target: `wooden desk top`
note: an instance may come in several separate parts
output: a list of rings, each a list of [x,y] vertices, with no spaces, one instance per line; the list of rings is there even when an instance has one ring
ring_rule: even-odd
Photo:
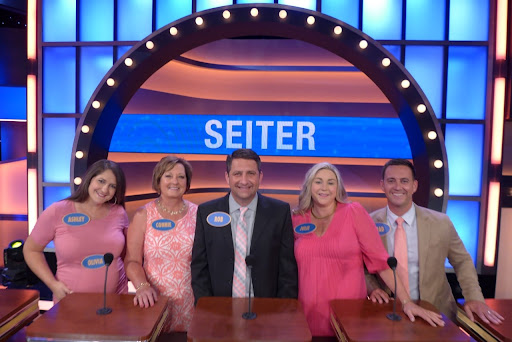
[[[154,306],[146,309],[133,306],[133,295],[125,295],[107,294],[107,307],[112,308],[112,313],[107,315],[97,315],[96,310],[103,307],[103,294],[95,293],[71,293],[27,327],[26,334],[28,341],[35,340],[39,341],[44,340],[72,340],[89,341],[93,340],[110,341],[148,341],[156,338],[167,316],[167,298],[162,296]]]
[[[248,298],[214,297],[203,297],[199,299],[195,310],[192,322],[187,335],[189,341],[247,341],[256,340],[263,341],[267,340],[278,341],[311,341],[312,337],[310,332],[300,303],[295,299],[271,298],[253,298],[252,304],[253,310],[257,315],[257,319],[251,320],[242,319],[242,314],[247,311]]]
[[[475,332],[477,333],[481,329],[492,336],[474,336],[478,339],[485,339],[491,341],[512,341],[512,299],[485,299],[485,301],[489,307],[505,318],[504,322],[500,325],[496,325],[492,323],[486,323],[482,321],[478,315],[474,314],[475,322],[471,322],[467,317],[463,309],[463,301],[459,301],[459,311],[457,315],[457,319],[466,330],[471,329],[470,333]]]
[[[35,290],[19,289],[2,289],[0,292],[0,316],[0,338],[13,334],[31,321],[39,315],[38,300],[39,302],[39,292]]]
[[[344,336],[349,341],[370,341],[374,342],[389,341],[470,341],[470,337],[465,334],[452,322],[444,316],[445,327],[433,327],[420,318],[416,318],[416,322],[411,322],[401,309],[401,305],[397,305],[397,313],[402,317],[402,321],[391,321],[385,316],[392,311],[392,302],[385,304],[374,303],[366,299],[360,299],[356,300],[334,300],[330,302],[333,322],[336,322]],[[427,302],[422,301],[417,304],[425,308],[433,311],[437,311],[434,306]]]

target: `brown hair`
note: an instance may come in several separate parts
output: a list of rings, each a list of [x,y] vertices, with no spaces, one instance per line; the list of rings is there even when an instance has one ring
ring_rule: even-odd
[[[161,159],[156,165],[153,171],[152,180],[152,188],[160,195],[160,181],[164,173],[168,170],[173,168],[177,164],[181,164],[184,166],[186,177],[186,193],[190,188],[192,176],[192,167],[185,159],[173,156],[166,156]]]
[[[125,205],[125,201],[126,181],[124,173],[118,164],[109,160],[103,159],[97,161],[90,166],[83,177],[82,181],[78,187],[72,195],[65,199],[81,203],[85,202],[89,197],[88,189],[93,178],[107,170],[111,170],[116,178],[116,190],[114,196],[106,203],[118,204],[124,207]]]

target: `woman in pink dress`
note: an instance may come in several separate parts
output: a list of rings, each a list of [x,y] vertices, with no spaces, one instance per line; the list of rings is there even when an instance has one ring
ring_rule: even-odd
[[[108,273],[107,293],[127,293],[128,287],[122,258],[125,251],[126,231],[128,224],[128,217],[124,208],[126,183],[124,174],[117,163],[107,160],[99,160],[91,165],[86,172],[81,183],[75,192],[67,198],[52,204],[41,214],[31,234],[24,245],[24,255],[26,263],[31,269],[52,291],[54,301],[59,301],[71,292],[91,292],[102,293],[104,288],[105,270],[103,256],[107,253],[112,253],[114,257]],[[43,252],[48,243],[54,240],[57,263],[57,271],[55,277],[45,259]]]
[[[126,273],[136,288],[134,304],[143,307],[151,307],[158,299],[159,295],[167,296],[170,316],[164,328],[164,332],[187,332],[193,315],[194,299],[191,284],[191,272],[190,268],[192,248],[194,237],[196,221],[197,205],[183,199],[184,193],[190,189],[192,174],[192,168],[186,160],[172,156],[168,156],[161,159],[154,169],[152,180],[152,187],[160,196],[137,210],[128,230],[127,247],[127,254],[125,260]]]
[[[336,167],[328,163],[321,163],[313,166],[307,173],[299,198],[299,206],[294,212],[292,218],[295,233],[295,253],[299,274],[299,299],[302,305],[313,336],[334,336],[334,332],[330,324],[329,315],[329,301],[335,299],[364,299],[367,295],[364,272],[364,265],[370,273],[378,273],[389,288],[394,289],[394,280],[392,271],[387,264],[388,255],[384,248],[374,223],[363,207],[359,203],[349,202],[341,177]],[[413,321],[415,316],[420,316],[432,325],[444,325],[440,315],[421,308],[411,301],[400,280],[398,279],[398,296],[403,306],[403,310]],[[301,230],[301,224],[307,224],[302,227],[315,226],[314,231]]]

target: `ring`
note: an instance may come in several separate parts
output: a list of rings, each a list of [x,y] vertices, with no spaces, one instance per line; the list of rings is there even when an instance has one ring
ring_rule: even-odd
[[[492,311],[488,310],[488,314],[491,314],[491,312]]]

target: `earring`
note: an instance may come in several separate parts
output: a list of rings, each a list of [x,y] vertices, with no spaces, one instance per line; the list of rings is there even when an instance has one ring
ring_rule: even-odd
[[[115,201],[114,204],[115,206],[117,203],[117,198],[118,197],[114,196]]]

